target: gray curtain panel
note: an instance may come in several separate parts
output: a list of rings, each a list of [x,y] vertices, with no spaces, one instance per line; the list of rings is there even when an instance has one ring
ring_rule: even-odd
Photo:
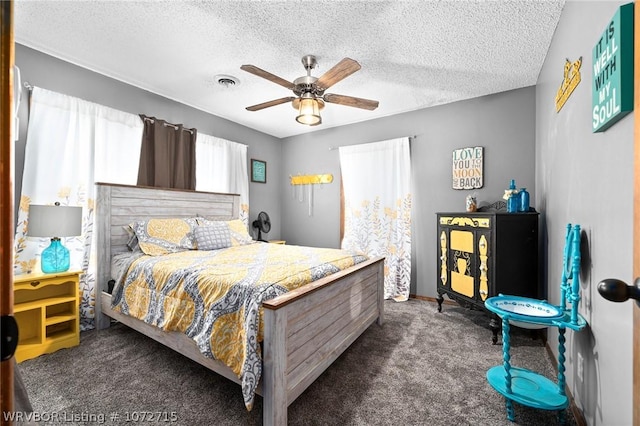
[[[195,145],[197,133],[196,129],[188,129],[179,124],[175,125],[153,117],[148,117],[141,114],[144,125],[137,185],[168,188],[195,189],[196,176],[195,169]]]

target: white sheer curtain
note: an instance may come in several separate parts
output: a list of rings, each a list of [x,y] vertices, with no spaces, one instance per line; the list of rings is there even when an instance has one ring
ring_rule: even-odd
[[[81,328],[86,329],[93,325],[95,297],[95,260],[92,238],[95,201],[94,181],[136,184],[143,124],[138,116],[58,93],[35,87],[31,95],[29,118],[22,186],[14,248],[15,252],[14,273],[40,272],[39,259],[41,251],[50,244],[47,238],[30,238],[27,233],[29,204],[52,204],[57,201],[62,205],[83,207],[82,236],[64,239],[63,244],[71,251],[71,269],[81,270]]]
[[[340,162],[345,203],[343,248],[363,252],[370,256],[385,256],[385,298],[392,298],[397,301],[405,301],[409,298],[411,266],[411,200],[410,183],[411,175],[409,138],[402,138],[379,142],[339,148]]]
[[[240,218],[248,226],[249,198],[249,188],[247,166],[247,146],[242,144],[204,134],[198,132],[196,142],[196,190],[213,192],[236,193],[240,195]]]

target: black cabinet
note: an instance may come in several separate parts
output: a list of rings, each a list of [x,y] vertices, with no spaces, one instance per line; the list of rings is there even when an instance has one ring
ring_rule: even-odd
[[[497,333],[499,329],[499,318],[485,309],[484,302],[487,298],[501,294],[515,295],[543,299],[543,294],[538,275],[538,212],[516,213],[498,213],[437,213],[437,273],[438,311],[442,311],[443,294],[465,306],[481,308],[491,315],[490,326],[493,332],[493,342],[497,343]]]

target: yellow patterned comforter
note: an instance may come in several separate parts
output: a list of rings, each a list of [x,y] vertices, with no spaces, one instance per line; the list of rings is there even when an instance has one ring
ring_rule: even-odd
[[[132,261],[131,266],[113,291],[112,305],[115,310],[134,317],[165,330],[182,332],[194,340],[204,355],[222,361],[242,379],[243,396],[248,410],[252,408],[256,388],[263,370],[259,343],[262,339],[262,302],[363,261],[367,257],[342,250],[262,243],[256,243],[211,251],[187,251],[160,256],[142,256]]]

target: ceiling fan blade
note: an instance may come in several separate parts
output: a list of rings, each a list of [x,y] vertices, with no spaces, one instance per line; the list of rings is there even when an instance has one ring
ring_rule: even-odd
[[[344,58],[320,77],[316,82],[316,86],[321,90],[325,90],[357,71],[361,68],[360,64],[355,60],[348,58]]]
[[[242,65],[240,68],[245,71],[266,79],[270,81],[280,85],[288,89],[292,90],[296,87],[293,83],[286,80],[273,74],[252,65]]]
[[[370,110],[374,110],[378,107],[379,103],[378,101],[360,98],[354,97],[335,94],[326,94],[322,97],[326,102],[364,109]]]
[[[286,97],[274,100],[273,100],[259,104],[247,107],[246,108],[247,110],[252,111],[256,111],[273,106],[281,104],[292,101],[292,100],[297,99],[294,97]]]

